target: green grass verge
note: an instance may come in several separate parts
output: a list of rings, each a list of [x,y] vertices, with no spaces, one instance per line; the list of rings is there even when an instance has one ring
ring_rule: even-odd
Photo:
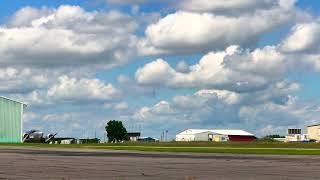
[[[241,154],[259,154],[280,155],[320,155],[320,149],[296,149],[282,148],[284,149],[278,148],[240,148],[222,147],[218,148],[206,147],[201,147],[197,148],[191,147],[165,147],[131,146],[94,146],[96,147],[90,146],[89,148],[103,149],[118,150],[128,150],[141,151],[162,152],[175,152],[180,153],[184,152],[201,153],[220,153]]]
[[[282,155],[320,155],[320,144],[316,143],[292,143],[270,142],[252,142],[248,143],[230,142],[217,143],[209,142],[168,142],[166,143],[124,143],[114,144],[110,143],[106,144],[82,144],[80,145],[76,144],[66,145],[44,144],[32,144],[28,143],[24,144],[0,144],[0,146],[18,146],[27,147],[52,148],[79,148],[94,149],[117,150],[147,151],[160,152],[181,152],[204,153],[220,153],[243,154],[259,154]]]

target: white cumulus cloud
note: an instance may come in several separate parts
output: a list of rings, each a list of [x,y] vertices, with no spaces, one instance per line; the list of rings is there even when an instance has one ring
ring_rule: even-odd
[[[281,80],[288,71],[293,68],[294,60],[292,60],[278,50],[277,47],[272,46],[268,46],[261,49],[259,48],[252,51],[242,49],[236,46],[230,46],[225,51],[211,52],[203,56],[198,63],[189,67],[190,71],[186,72],[187,73],[177,71],[171,67],[169,63],[161,59],[156,60],[137,70],[135,76],[136,80],[139,84],[151,86],[161,86],[174,88],[183,87],[194,87],[201,88],[205,87],[237,91],[249,91],[266,88],[270,83]]]
[[[135,35],[133,35],[137,27],[137,22],[129,16],[116,11],[104,12],[100,12],[96,11],[88,12],[78,6],[61,5],[56,9],[41,8],[39,9],[28,7],[21,9],[11,18],[9,22],[0,26],[0,64],[5,65],[17,65],[40,66],[44,67],[89,65],[95,67],[104,68],[108,68],[120,65],[129,61],[131,56],[135,53]]]
[[[283,41],[282,45],[282,49],[286,52],[295,52],[299,53],[303,52],[312,53],[320,53],[320,35],[319,37],[320,31],[320,23],[316,22],[310,22],[312,23],[308,23],[298,24],[292,28],[291,32],[287,38]]]
[[[63,101],[69,101],[73,102],[84,101],[111,101],[119,99],[121,96],[121,91],[116,88],[110,84],[106,84],[102,81],[98,79],[91,79],[83,78],[79,79],[75,78],[71,78],[67,76],[60,76],[58,83],[53,85],[48,91],[48,96],[54,100]]]
[[[285,9],[279,6],[276,6],[269,9],[256,11],[251,14],[245,14],[238,16],[228,16],[205,12],[197,13],[199,12],[178,11],[168,15],[159,20],[158,22],[150,24],[145,30],[146,38],[139,41],[140,54],[178,54],[185,53],[206,52],[212,50],[221,50],[231,45],[236,44],[246,47],[251,47],[257,42],[262,35],[292,21],[302,14],[292,9]]]
[[[274,5],[277,4],[277,0],[258,0],[260,1],[254,0],[214,0],[210,1],[206,0],[183,0],[179,5],[180,8],[184,10],[190,11],[203,12],[211,12],[220,13],[218,12],[228,13],[225,11],[233,11],[231,12],[238,11],[242,11],[240,12],[254,10],[260,8],[269,8]]]

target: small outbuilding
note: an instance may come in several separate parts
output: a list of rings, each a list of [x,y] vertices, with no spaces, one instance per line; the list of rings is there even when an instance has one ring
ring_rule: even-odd
[[[141,134],[140,132],[128,132],[127,135],[127,139],[130,141],[136,141],[140,138]]]
[[[76,138],[70,137],[60,137],[58,138],[54,138],[54,143],[57,144],[77,144],[77,140],[78,141]]]
[[[20,143],[22,142],[23,120],[23,113],[24,109],[26,106],[26,104],[21,102],[4,97],[0,97],[0,142],[3,143]]]
[[[142,142],[158,142],[160,141],[156,138],[150,137],[141,137],[137,139],[137,141]]]
[[[255,140],[257,138],[252,134],[243,130],[224,130],[204,129],[188,129],[183,131],[176,135],[176,141],[212,141],[216,142],[233,141],[246,141],[246,142]]]

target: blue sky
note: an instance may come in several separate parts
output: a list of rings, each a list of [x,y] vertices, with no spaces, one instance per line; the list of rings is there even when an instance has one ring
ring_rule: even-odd
[[[124,121],[128,128],[139,127],[144,135],[159,137],[162,130],[169,130],[170,137],[185,128],[221,128],[242,129],[253,132],[259,136],[267,134],[284,134],[287,127],[303,127],[318,122],[320,105],[318,101],[319,95],[320,49],[318,34],[320,30],[319,16],[320,2],[312,0],[268,0],[241,2],[230,0],[229,5],[222,0],[212,2],[187,0],[176,1],[120,0],[98,0],[94,1],[70,0],[58,1],[38,0],[14,1],[0,1],[0,80],[0,94],[28,102],[29,106],[25,114],[25,129],[36,128],[46,131],[58,131],[60,136],[90,136],[97,132],[98,136],[102,136],[104,126],[109,119],[119,119]]]

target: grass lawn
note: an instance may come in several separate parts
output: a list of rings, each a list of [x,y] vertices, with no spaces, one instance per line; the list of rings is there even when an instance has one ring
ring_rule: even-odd
[[[145,143],[137,143],[131,142],[129,143],[120,143],[116,144],[112,143],[104,144],[80,144],[82,145],[75,144],[67,145],[45,144],[32,144],[28,143],[22,144],[0,144],[0,149],[2,145],[3,146],[13,146],[49,148],[79,148],[94,149],[117,150],[124,150],[143,151],[166,152],[177,152],[210,153],[221,153],[244,154],[255,154],[290,155],[320,155],[320,144],[316,143],[292,143],[270,142],[251,142],[249,143],[231,142],[216,143],[212,142],[187,142]]]

